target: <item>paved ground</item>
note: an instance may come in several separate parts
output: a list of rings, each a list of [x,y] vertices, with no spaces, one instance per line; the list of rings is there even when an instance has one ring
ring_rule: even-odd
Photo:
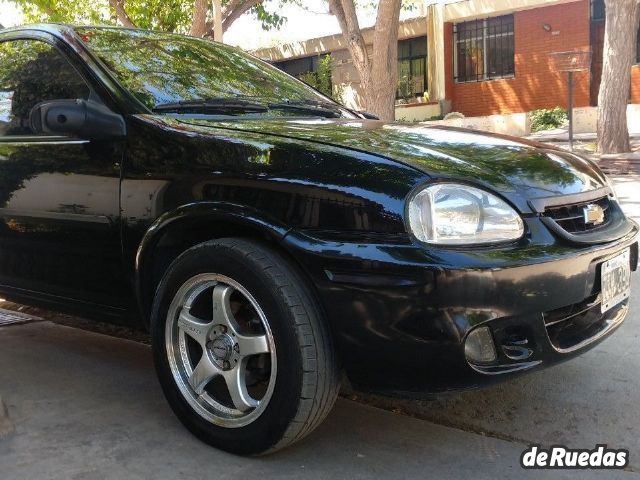
[[[125,479],[284,478],[326,479],[331,478],[368,479],[468,478],[481,479],[514,478],[640,478],[640,474],[622,471],[600,475],[596,472],[533,472],[520,469],[519,456],[526,445],[519,441],[492,438],[380,410],[343,399],[316,433],[296,447],[266,458],[243,459],[206,447],[188,434],[169,411],[154,377],[149,346],[47,322],[0,328],[0,390],[5,408],[0,407],[0,477],[4,480],[70,479],[79,480]],[[467,411],[466,400],[492,416],[481,422],[510,429],[517,411],[525,412],[534,400],[544,427],[563,415],[567,401],[559,397],[572,398],[583,413],[567,412],[585,426],[575,425],[570,431],[558,436],[585,447],[606,439],[616,446],[633,446],[633,458],[638,459],[637,438],[623,428],[609,428],[605,422],[613,419],[613,411],[626,410],[626,422],[632,422],[638,398],[630,384],[620,391],[620,400],[605,404],[614,396],[596,387],[609,382],[596,379],[590,368],[604,358],[602,370],[616,371],[616,378],[620,377],[620,360],[601,349],[590,354],[591,360],[566,369],[557,369],[552,376],[531,377],[538,387],[549,390],[549,395],[520,395],[515,385],[503,390],[514,398],[507,418],[494,418],[501,405],[477,404],[478,395],[450,404],[453,410]],[[620,335],[608,345],[626,345],[629,327],[625,335]],[[604,397],[584,410],[595,390]],[[558,383],[569,386],[563,395],[556,393]],[[578,442],[579,430],[592,433]],[[638,365],[638,354],[627,363]],[[601,422],[593,423],[602,408]],[[527,438],[533,433],[518,431]]]
[[[640,224],[640,173],[631,173],[623,174],[614,172],[609,176],[614,180],[616,192],[626,214]],[[638,165],[638,170],[640,170],[640,165]]]
[[[580,358],[511,383],[430,402],[406,402],[364,397],[366,405],[342,399],[326,422],[313,436],[294,448],[263,459],[242,459],[208,448],[191,437],[174,418],[165,403],[155,379],[148,345],[45,322],[0,327],[0,480],[89,479],[266,478],[469,478],[619,478],[640,480],[640,382],[640,273],[633,276],[632,314],[614,336]],[[607,443],[612,447],[630,449],[631,466],[624,472],[593,472],[523,471],[519,466],[519,456],[527,443],[562,444],[590,449],[597,443]],[[628,168],[624,173],[614,162],[609,164],[626,212],[640,221],[640,170]],[[374,403],[397,413],[372,408]]]
[[[569,149],[568,132],[568,127],[554,129],[533,133],[525,138],[541,142],[553,144]],[[581,153],[586,154],[595,154],[597,143],[597,135],[594,133],[580,133],[574,135],[574,148]],[[630,132],[630,145],[633,152],[640,152],[640,132]],[[634,158],[634,153],[623,155],[622,156]],[[622,155],[614,155],[614,157],[619,157]]]

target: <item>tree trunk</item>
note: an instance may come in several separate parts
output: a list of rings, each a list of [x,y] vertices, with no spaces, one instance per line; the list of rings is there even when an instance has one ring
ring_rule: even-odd
[[[606,10],[606,17],[602,73],[598,101],[598,118],[597,122],[598,148],[598,153],[620,153],[630,151],[629,137],[626,114],[630,93],[631,70],[636,48],[636,38],[640,8],[639,0],[605,0]]]
[[[398,79],[398,67],[397,63],[399,20],[401,0],[381,0],[379,4],[373,42],[373,58],[371,72],[371,79],[373,88],[369,90],[370,94],[367,99],[368,107],[384,121],[395,121],[395,102]]]
[[[189,35],[197,37],[202,37],[206,34],[207,28],[207,20],[208,0],[195,0],[193,9],[192,18],[192,23]]]
[[[135,28],[136,26],[130,18],[126,12],[124,5],[124,0],[109,0],[110,6],[115,10],[117,18],[124,27]]]
[[[358,21],[354,0],[329,0],[330,10],[332,14],[336,16],[355,67],[360,77],[360,87],[364,102],[364,108],[380,117],[384,121],[395,121],[395,94],[397,86],[397,46],[401,0],[380,0],[374,32],[373,49],[372,59],[370,60]]]

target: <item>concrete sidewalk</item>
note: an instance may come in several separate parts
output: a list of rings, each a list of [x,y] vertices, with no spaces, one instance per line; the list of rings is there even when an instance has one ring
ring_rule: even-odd
[[[191,436],[177,421],[166,405],[154,376],[149,346],[44,322],[0,328],[0,392],[8,415],[0,407],[0,478],[4,480],[73,479],[77,480],[118,479],[215,479],[287,478],[324,479],[331,478],[366,479],[471,478],[475,480],[507,478],[602,478],[597,472],[524,471],[519,467],[519,459],[525,444],[477,435],[376,409],[341,399],[324,425],[299,445],[269,457],[247,459],[230,455],[204,445]],[[606,478],[634,479],[640,476],[629,472],[608,472]]]
[[[568,143],[568,139],[569,135],[568,130],[568,126],[536,132],[526,136],[527,139],[548,143],[560,142],[561,143]],[[591,132],[589,133],[574,133],[573,137],[575,142],[586,142],[597,143],[597,132]],[[630,131],[629,135],[632,146],[632,150],[635,150],[634,146],[640,148],[640,132]]]
[[[610,176],[614,182],[616,193],[624,211],[630,217],[640,224],[640,164],[636,172],[634,171],[624,174],[618,172],[610,173]]]

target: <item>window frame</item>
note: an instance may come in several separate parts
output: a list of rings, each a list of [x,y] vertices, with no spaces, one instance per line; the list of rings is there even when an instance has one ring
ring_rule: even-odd
[[[638,29],[636,35],[636,55],[634,64],[636,65],[640,65],[640,26],[639,24]]]
[[[74,71],[86,86],[88,90],[88,94],[87,99],[103,104],[102,100],[96,92],[90,79],[85,73],[78,68],[73,60],[61,47],[61,40],[53,36],[43,32],[17,32],[17,35],[0,36],[0,44],[23,41],[44,43],[60,54]],[[75,143],[86,143],[86,140],[79,139],[74,137],[58,135],[34,134],[26,134],[22,135],[0,135],[0,143],[58,143],[61,141]]]
[[[400,61],[409,61],[409,75],[411,80],[415,77],[412,73],[413,63],[414,60],[423,60],[423,92],[418,92],[412,91],[412,97],[416,98],[424,95],[424,93],[428,91],[428,45],[427,47],[428,38],[425,34],[420,36],[398,40],[398,55],[397,59],[398,69],[398,79],[400,82]],[[423,55],[413,54],[412,49],[413,42],[417,40],[424,40],[425,46],[425,54]],[[400,47],[403,42],[409,44],[409,56],[400,56]],[[402,99],[399,87],[396,90],[396,100]]]
[[[515,78],[516,74],[515,61],[515,18],[513,13],[502,15],[482,18],[455,23],[453,26],[452,38],[453,46],[453,78],[455,83],[474,83],[486,81]],[[512,71],[498,74],[492,74],[488,73],[490,61],[488,53],[490,39],[510,37],[513,52]],[[475,75],[467,74],[463,80],[459,73],[459,44],[463,44],[471,41],[478,41],[479,39],[482,44],[482,75],[478,74],[476,69]],[[510,31],[490,34],[490,20],[495,19],[505,18],[511,16],[511,22],[506,22],[511,25]],[[461,41],[458,35],[460,26],[478,22],[482,22],[482,28],[475,28],[475,33],[473,37],[468,37]]]
[[[321,61],[325,56],[329,55],[329,53],[322,53],[324,54],[310,55],[296,58],[274,61],[273,66],[286,73],[296,78],[307,73],[317,73],[319,65]],[[311,68],[310,70],[306,70],[296,75],[291,73],[283,68],[282,68],[281,64],[292,64],[296,62],[301,62],[304,61],[308,61]]]

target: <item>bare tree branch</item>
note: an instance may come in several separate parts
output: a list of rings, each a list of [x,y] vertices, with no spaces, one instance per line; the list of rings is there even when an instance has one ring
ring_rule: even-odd
[[[109,0],[110,6],[115,10],[117,18],[123,26],[131,28],[135,28],[136,26],[127,13],[124,6],[125,0]]]
[[[223,22],[225,19],[229,14],[229,13],[237,8],[245,2],[245,0],[229,0],[223,8],[222,11],[222,16]]]
[[[236,1],[231,1],[223,11],[222,16],[223,31],[225,31],[229,28],[232,23],[249,10],[258,4],[263,2],[262,0],[240,0]],[[231,4],[235,4],[232,9]]]
[[[233,22],[237,20],[241,16],[256,5],[260,4],[264,0],[230,0],[224,7],[222,10],[222,28],[223,32],[226,32]],[[206,22],[206,32],[201,36],[212,38],[214,37],[214,33],[215,27],[214,22],[211,20]]]
[[[371,87],[371,66],[363,36],[358,21],[355,5],[353,0],[329,0],[330,12],[335,15],[338,21],[349,51],[355,66],[359,74],[362,89],[366,91]]]
[[[397,86],[397,47],[399,27],[399,20],[402,0],[379,0],[376,22],[374,29],[372,58],[369,57],[366,44],[359,24],[354,0],[329,0],[330,11],[337,19],[352,59],[360,78],[360,90],[365,104],[365,108],[379,116],[383,120],[392,122],[395,118],[395,94]]]

